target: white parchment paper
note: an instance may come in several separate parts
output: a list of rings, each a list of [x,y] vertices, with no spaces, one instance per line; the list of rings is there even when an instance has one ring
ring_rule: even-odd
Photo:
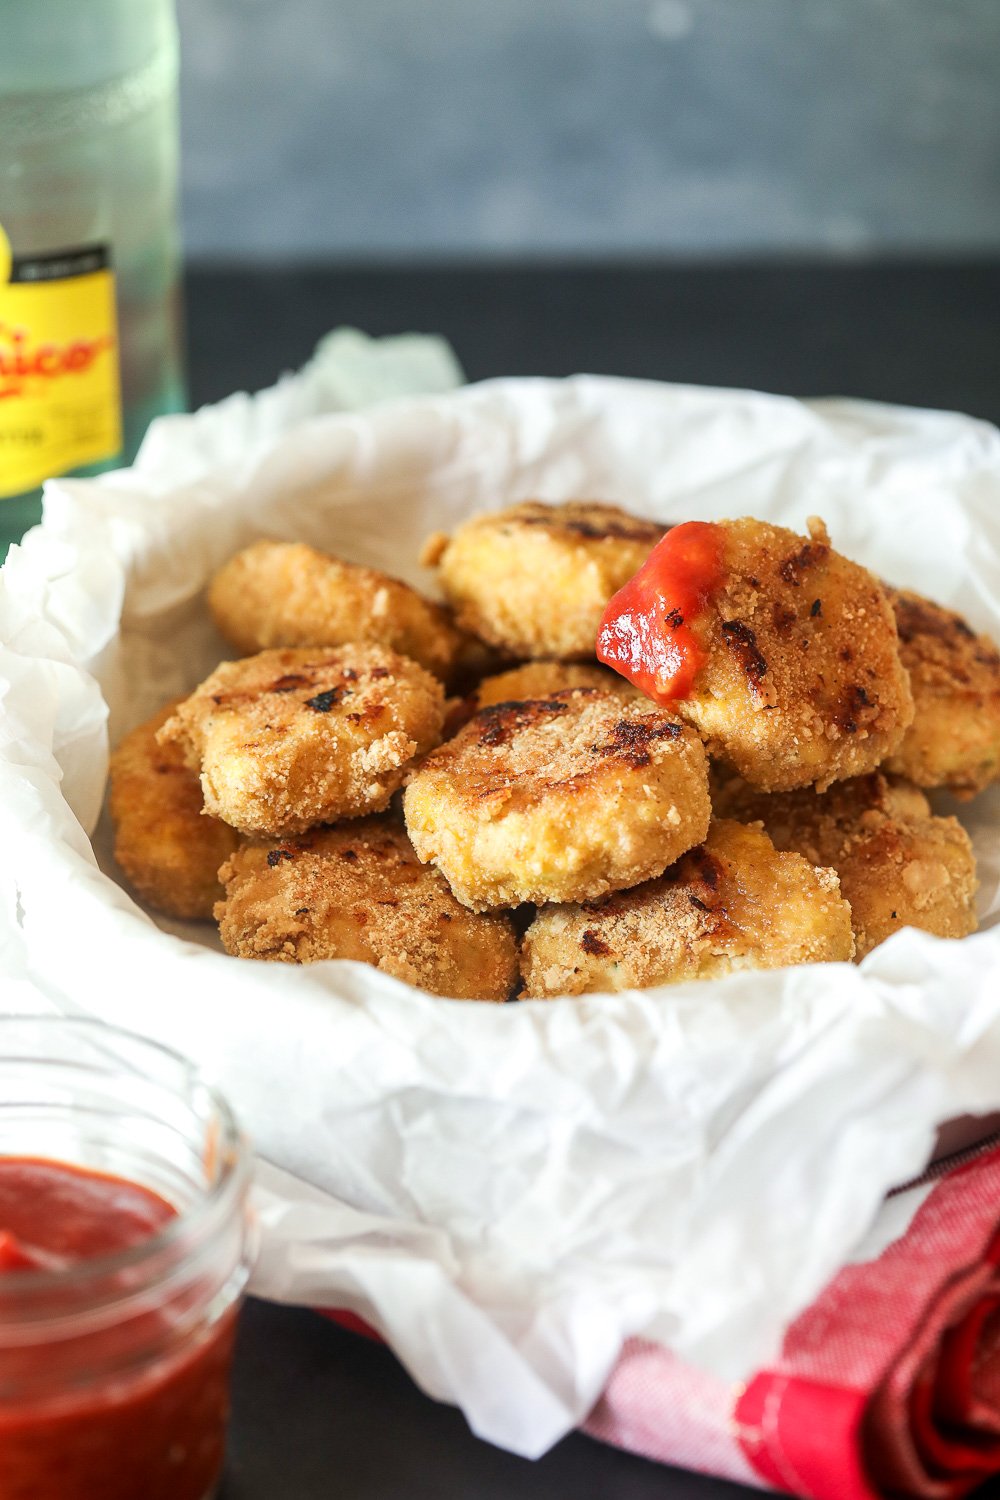
[[[643,1333],[726,1378],[738,1380],[773,1354],[785,1326],[845,1260],[865,1250],[885,1191],[923,1167],[940,1121],[1000,1107],[1000,800],[991,792],[961,811],[981,858],[983,931],[959,944],[902,931],[862,964],[799,968],[665,990],[502,1007],[443,1001],[350,962],[294,968],[226,958],[208,928],[151,918],[116,882],[102,810],[107,746],[171,694],[196,683],[226,653],[202,606],[207,578],[232,551],[261,535],[303,539],[426,585],[415,558],[426,533],[520,497],[609,499],[664,521],[752,514],[799,528],[812,513],[825,517],[835,545],[896,582],[925,590],[1000,636],[1000,434],[984,424],[945,414],[581,377],[568,381],[510,380],[299,422],[324,401],[294,384],[159,428],[135,471],[48,487],[45,522],[0,574],[0,957],[5,1003],[83,1009],[170,1043],[200,1061],[232,1098],[260,1153],[264,1246],[255,1289],[276,1299],[352,1308],[378,1326],[425,1389],[462,1407],[476,1432],[526,1454],[540,1453],[588,1412],[626,1336]]]

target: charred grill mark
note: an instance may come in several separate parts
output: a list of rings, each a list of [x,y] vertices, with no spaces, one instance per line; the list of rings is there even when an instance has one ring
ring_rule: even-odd
[[[311,698],[307,700],[305,706],[318,713],[327,713],[342,700],[345,691],[342,687],[339,686],[319,692]]]
[[[864,709],[873,707],[873,702],[865,688],[859,684],[855,684],[846,689],[840,708],[835,716],[835,720],[844,733],[853,734],[858,731],[858,721]]]
[[[722,623],[721,629],[727,645],[736,657],[740,667],[754,691],[759,689],[767,672],[767,663],[759,649],[754,631],[742,621],[732,620]]]
[[[479,743],[488,746],[497,746],[507,743],[511,734],[545,719],[560,716],[568,711],[568,704],[555,698],[543,700],[512,700],[488,706],[480,711],[473,722],[478,730]]]
[[[892,602],[896,618],[898,634],[901,642],[908,645],[921,636],[931,637],[947,644],[957,636],[964,640],[976,640],[976,634],[961,616],[948,611],[931,608],[919,600],[893,595]]]
[[[606,956],[611,951],[608,945],[592,929],[588,929],[583,932],[580,945],[584,952],[594,956]]]
[[[667,739],[672,740],[678,738],[682,732],[681,725],[672,721],[622,720],[616,722],[611,731],[611,743],[591,746],[593,753],[607,756],[618,755],[634,768],[640,768],[650,764],[651,758],[648,747],[656,741]]]
[[[386,707],[383,703],[370,704],[360,711],[349,712],[345,716],[349,722],[360,724],[364,722],[374,722],[385,713]]]
[[[259,695],[255,692],[247,689],[233,689],[211,695],[211,702],[218,707],[234,707],[239,704],[249,702]]]
[[[822,616],[822,602],[820,598],[816,598],[812,603],[810,609],[810,617],[815,618]]]
[[[802,582],[801,575],[809,569],[822,563],[826,558],[830,549],[825,543],[807,542],[797,551],[784,560],[779,567],[780,578],[793,587],[800,587]]]
[[[651,545],[659,540],[669,528],[635,518],[616,517],[585,519],[581,517],[569,517],[554,508],[540,507],[538,512],[517,515],[514,519],[525,525],[548,527],[556,531],[568,532],[576,536],[594,540],[610,540],[649,541]]]
[[[612,951],[607,945],[603,938],[599,938],[592,927],[588,927],[580,940],[580,947],[584,953],[594,954],[595,959],[603,959]]]
[[[293,691],[297,688],[309,683],[310,679],[302,674],[290,673],[278,678],[263,691],[281,694]]]

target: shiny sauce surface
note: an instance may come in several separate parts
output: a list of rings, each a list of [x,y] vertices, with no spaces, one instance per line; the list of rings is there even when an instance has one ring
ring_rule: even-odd
[[[657,544],[641,568],[608,602],[597,637],[597,658],[629,680],[654,701],[664,705],[689,696],[707,655],[698,630],[698,619],[704,615],[712,595],[724,579],[722,528],[712,523],[690,522],[674,526]]]
[[[159,1195],[133,1182],[66,1163],[37,1158],[0,1156],[0,1271],[34,1268],[55,1269],[131,1248],[156,1234],[177,1211]]]

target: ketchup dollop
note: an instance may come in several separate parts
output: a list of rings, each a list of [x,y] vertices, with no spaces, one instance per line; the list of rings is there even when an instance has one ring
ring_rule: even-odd
[[[713,523],[689,522],[674,526],[655,547],[637,573],[613,597],[605,609],[597,639],[597,657],[662,705],[688,696],[707,655],[694,625],[723,579],[723,530]]]
[[[181,1305],[170,1282],[145,1284],[140,1308],[135,1306],[137,1284],[134,1266],[103,1272],[122,1293],[121,1321],[106,1317],[88,1324],[86,1297],[72,1277],[38,1276],[31,1273],[76,1272],[92,1261],[142,1245],[178,1216],[174,1207],[152,1190],[121,1178],[46,1159],[0,1156],[0,1500],[202,1500],[216,1481],[222,1462],[234,1317],[231,1313],[181,1336],[190,1299]],[[20,1308],[35,1308],[39,1296],[53,1298],[56,1310],[51,1337],[10,1343],[8,1319],[16,1326]]]

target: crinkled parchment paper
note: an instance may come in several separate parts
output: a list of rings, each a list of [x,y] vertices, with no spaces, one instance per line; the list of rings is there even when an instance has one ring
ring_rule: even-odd
[[[461,1406],[477,1433],[529,1455],[541,1452],[589,1410],[625,1337],[644,1333],[731,1380],[767,1360],[789,1320],[871,1233],[885,1190],[922,1169],[940,1121],[1000,1107],[999,799],[990,793],[961,811],[981,858],[983,932],[958,944],[902,931],[860,966],[808,967],[643,993],[498,1007],[440,1000],[351,962],[295,968],[226,958],[209,929],[152,918],[116,882],[102,810],[107,746],[169,695],[195,684],[225,653],[203,610],[204,584],[230,552],[261,535],[303,539],[426,585],[415,558],[426,533],[516,498],[602,497],[665,521],[755,514],[799,529],[812,513],[825,517],[836,546],[896,582],[925,590],[1000,636],[1000,434],[965,417],[844,402],[801,403],[759,395],[582,377],[567,381],[509,380],[289,424],[345,397],[290,384],[157,429],[137,468],[100,481],[52,483],[43,527],[12,557],[0,581],[0,965],[6,973],[3,1003],[85,1010],[168,1042],[200,1061],[232,1098],[263,1160],[260,1202],[266,1236],[255,1288],[268,1297],[354,1309],[379,1327],[424,1388]]]

